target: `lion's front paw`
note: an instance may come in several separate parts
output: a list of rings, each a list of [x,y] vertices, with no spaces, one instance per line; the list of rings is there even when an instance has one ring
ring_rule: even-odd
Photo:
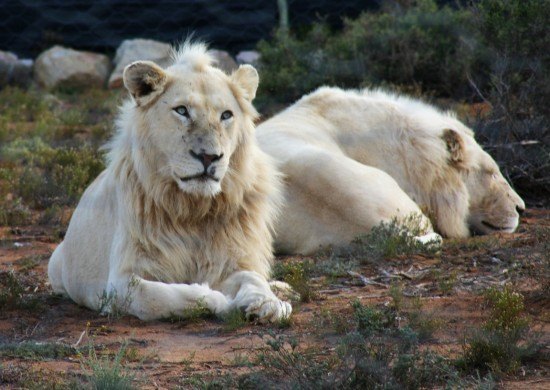
[[[265,299],[259,300],[249,305],[245,310],[247,318],[254,317],[258,317],[258,319],[261,323],[274,322],[280,321],[289,317],[292,312],[292,308],[289,303],[275,298],[269,298]]]
[[[418,236],[414,238],[417,242],[425,246],[427,249],[432,250],[437,250],[441,249],[442,244],[443,240],[441,236],[439,234],[435,233],[430,233],[422,236]]]
[[[270,287],[272,291],[279,299],[292,300],[296,301],[300,300],[300,296],[288,283],[276,280],[269,282]]]

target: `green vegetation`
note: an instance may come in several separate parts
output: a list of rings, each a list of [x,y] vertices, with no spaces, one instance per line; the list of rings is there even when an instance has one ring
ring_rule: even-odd
[[[315,269],[314,263],[310,261],[304,262],[287,262],[289,263],[278,262],[273,266],[272,277],[274,279],[283,281],[289,284],[296,293],[299,294],[301,302],[309,302],[315,299],[316,294],[309,280]]]
[[[337,389],[384,388],[420,388],[428,386],[441,385],[457,379],[456,374],[446,359],[430,351],[419,351],[417,334],[408,327],[399,328],[394,309],[365,306],[355,300],[352,304],[353,313],[349,327],[339,335],[336,349],[326,350],[315,348],[302,349],[296,339],[279,336],[273,336],[267,340],[268,346],[258,354],[257,362],[263,370],[251,375],[248,380],[257,383],[263,383],[267,386],[279,383],[285,388],[333,388]]]
[[[355,20],[345,19],[343,31],[334,32],[322,23],[317,23],[301,33],[295,34],[276,33],[271,42],[261,41],[258,46],[262,56],[261,69],[264,75],[260,96],[269,95],[281,102],[289,102],[321,85],[337,85],[342,87],[353,88],[375,84],[392,84],[410,91],[418,90],[434,92],[443,96],[464,97],[468,89],[468,76],[476,61],[477,39],[470,12],[462,9],[454,10],[448,7],[439,8],[434,0],[422,0],[409,7],[392,6],[388,1],[379,12],[365,12]]]
[[[485,295],[490,309],[490,314],[488,319],[484,324],[481,329],[477,330],[464,347],[464,356],[457,364],[464,369],[478,369],[484,371],[491,371],[496,374],[511,373],[518,370],[520,365],[536,356],[540,346],[526,338],[529,329],[528,320],[523,316],[524,304],[524,299],[522,295],[515,292],[510,286],[506,286],[500,290],[494,288],[487,291]]]
[[[0,312],[19,309],[28,310],[38,310],[40,307],[40,301],[38,297],[29,292],[25,285],[24,281],[22,280],[23,276],[12,271],[0,271]]]
[[[438,252],[439,248],[438,244],[424,244],[415,239],[415,236],[422,235],[421,217],[418,215],[411,215],[401,222],[394,218],[389,222],[382,222],[373,228],[367,235],[359,237],[353,242],[352,248],[352,252],[360,261],[365,263],[378,261],[383,259],[392,258],[402,255],[423,254],[432,256]]]
[[[60,93],[53,95],[33,89],[26,91],[15,88],[3,88],[0,92],[0,225],[19,226],[32,222],[31,210],[37,210],[46,215],[41,220],[48,222],[61,222],[62,205],[74,206],[84,190],[89,184],[104,168],[103,158],[97,148],[106,140],[112,127],[117,95],[111,92],[99,90],[90,90],[77,95]]]
[[[417,333],[419,342],[424,342],[432,339],[434,333],[444,325],[441,320],[435,317],[434,313],[423,310],[423,306],[420,298],[414,298],[410,309],[407,314],[408,326]]]
[[[130,390],[136,388],[133,384],[134,377],[130,370],[123,365],[123,361],[126,354],[127,344],[128,343],[124,342],[117,353],[112,356],[106,355],[98,357],[95,347],[91,343],[88,347],[87,357],[81,353],[81,362],[83,369],[89,373],[87,380],[88,388],[95,390]]]
[[[241,310],[237,308],[231,310],[223,315],[222,319],[224,323],[224,329],[227,331],[233,331],[240,328],[244,327],[247,323],[245,313]]]
[[[20,343],[0,343],[0,356],[5,357],[27,359],[37,360],[66,358],[67,357],[76,355],[76,349],[68,345],[60,343],[29,341],[25,341]]]

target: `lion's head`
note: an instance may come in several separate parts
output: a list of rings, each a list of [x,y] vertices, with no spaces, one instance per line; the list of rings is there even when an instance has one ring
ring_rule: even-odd
[[[157,179],[165,181],[173,180],[182,191],[196,195],[213,196],[221,191],[224,178],[230,169],[230,160],[237,147],[252,136],[253,120],[257,114],[250,102],[255,96],[259,80],[256,70],[251,65],[243,65],[230,76],[210,65],[212,61],[203,44],[187,44],[174,54],[174,64],[165,69],[149,61],[138,61],[126,66],[123,76],[124,84],[133,97],[138,113],[136,117],[140,124],[142,144],[154,150],[143,154],[159,161],[146,161],[157,168]]]
[[[500,171],[498,166],[491,156],[480,147],[473,137],[473,133],[468,128],[464,127],[461,132],[449,129],[444,130],[442,138],[445,142],[450,155],[449,162],[454,168],[458,169],[468,193],[469,202],[467,223],[471,232],[475,234],[486,234],[498,232],[514,232],[518,225],[520,214],[525,210],[525,203],[517,193],[510,186]]]

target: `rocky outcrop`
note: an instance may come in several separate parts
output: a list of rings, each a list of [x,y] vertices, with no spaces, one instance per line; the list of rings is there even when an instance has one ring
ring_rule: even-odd
[[[110,59],[104,55],[90,52],[78,51],[60,46],[54,46],[39,55],[34,66],[34,77],[38,84],[48,89],[63,88],[77,88],[104,87],[111,67]]]

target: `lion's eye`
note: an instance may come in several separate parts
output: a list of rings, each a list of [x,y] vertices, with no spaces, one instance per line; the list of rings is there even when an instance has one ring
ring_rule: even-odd
[[[174,107],[174,111],[180,115],[181,115],[188,118],[189,117],[189,113],[186,107],[182,105],[183,106],[179,106],[175,108]]]
[[[221,114],[221,120],[227,120],[233,117],[233,113],[231,111],[227,110]]]

